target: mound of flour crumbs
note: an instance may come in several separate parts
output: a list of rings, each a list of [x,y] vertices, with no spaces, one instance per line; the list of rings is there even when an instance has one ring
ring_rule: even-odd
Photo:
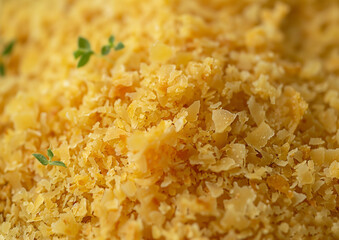
[[[238,1],[234,0],[89,0],[0,0],[0,49],[9,41],[16,39],[12,54],[3,59],[7,75],[0,78],[0,239],[162,239],[166,240],[195,239],[339,239],[339,40],[339,2],[335,0]],[[94,51],[99,52],[111,34],[124,43],[125,49],[111,52],[106,59],[94,55],[86,66],[77,69],[73,53],[76,48],[79,35],[89,40]],[[31,154],[36,153],[45,154],[49,147],[55,153],[54,160],[63,161],[68,168],[41,165]]]

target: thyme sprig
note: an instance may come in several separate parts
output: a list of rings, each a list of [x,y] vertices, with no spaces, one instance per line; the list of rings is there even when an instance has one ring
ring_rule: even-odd
[[[0,76],[5,76],[6,70],[5,72],[5,67],[2,59],[6,56],[10,55],[12,51],[15,44],[15,40],[13,40],[6,45],[5,46],[2,52],[0,59]]]
[[[87,64],[89,61],[92,55],[97,55],[91,48],[90,42],[85,38],[83,37],[79,37],[78,40],[78,48],[73,54],[75,59],[79,59],[77,66],[77,68],[79,68]],[[101,56],[105,56],[109,54],[112,48],[113,50],[118,51],[125,47],[123,43],[121,42],[117,42],[119,43],[115,44],[115,36],[111,35],[108,40],[108,44],[101,47]]]
[[[49,160],[43,155],[41,154],[32,154],[41,164],[45,166],[48,165],[61,166],[67,168],[67,167],[63,162],[59,161],[52,161],[54,154],[50,148],[49,150],[48,148],[47,153]]]

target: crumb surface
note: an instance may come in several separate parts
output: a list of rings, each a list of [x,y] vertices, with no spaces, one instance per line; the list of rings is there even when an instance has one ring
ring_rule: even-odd
[[[207,239],[339,239],[339,119],[339,2],[335,0],[236,1],[232,0],[99,0],[91,1],[69,0],[0,0],[0,50],[5,42],[15,39],[16,43],[10,56],[3,59],[7,75],[0,78],[0,239]],[[89,40],[93,49],[98,53],[111,34],[126,46],[123,50],[109,53],[108,60],[94,56],[86,66],[77,69],[73,53],[77,48],[77,40],[80,35]],[[55,154],[54,160],[62,161],[69,167],[42,166],[31,153],[45,153],[49,147]]]

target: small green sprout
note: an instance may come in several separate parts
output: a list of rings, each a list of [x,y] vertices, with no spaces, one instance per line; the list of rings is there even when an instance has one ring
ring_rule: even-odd
[[[61,166],[67,168],[67,167],[63,162],[59,161],[52,161],[54,155],[51,149],[49,149],[48,148],[47,153],[49,160],[43,155],[41,154],[32,154],[41,164],[45,166],[48,165]]]
[[[87,64],[93,54],[97,55],[91,49],[91,48],[90,44],[88,40],[82,37],[78,37],[78,48],[74,53],[75,60],[76,59],[80,58],[77,65],[77,69]],[[118,51],[124,48],[124,44],[122,42],[118,42],[115,46],[115,38],[113,35],[109,37],[108,41],[108,45],[104,45],[101,49],[101,56],[103,56],[108,55],[111,49],[113,49],[116,51]]]
[[[9,55],[11,53],[15,43],[15,40],[13,40],[7,44],[4,49],[2,53],[3,56]]]
[[[108,41],[108,45],[103,46],[101,50],[101,55],[104,55],[102,56],[109,54],[110,50],[113,49],[116,51],[118,51],[124,48],[124,44],[121,42],[120,42],[116,45],[114,44],[115,40],[115,38],[113,35],[109,37]]]
[[[2,52],[0,59],[0,76],[4,76],[5,74],[5,68],[2,58],[11,54],[13,48],[15,43],[15,40],[12,41],[7,44]]]
[[[74,54],[75,59],[77,59],[80,57],[77,67],[79,68],[85,65],[89,60],[92,54],[94,54],[94,53],[91,49],[91,48],[90,44],[88,40],[82,37],[79,37],[78,42],[78,50],[75,51]]]

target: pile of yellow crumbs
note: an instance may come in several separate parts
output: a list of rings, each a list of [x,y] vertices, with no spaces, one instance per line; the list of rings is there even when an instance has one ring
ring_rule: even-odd
[[[0,239],[207,239],[339,239],[339,26],[339,2],[335,0],[283,0],[142,0],[0,0],[0,50],[8,41],[16,40],[12,53],[4,61],[6,75],[0,78]],[[107,55],[107,59],[94,56],[85,67],[77,68],[73,53],[76,48],[79,35],[88,39],[97,53],[110,35],[123,42],[126,48]],[[48,148],[52,149],[56,160],[64,162],[68,168],[41,165],[31,154],[36,153],[45,154]]]

